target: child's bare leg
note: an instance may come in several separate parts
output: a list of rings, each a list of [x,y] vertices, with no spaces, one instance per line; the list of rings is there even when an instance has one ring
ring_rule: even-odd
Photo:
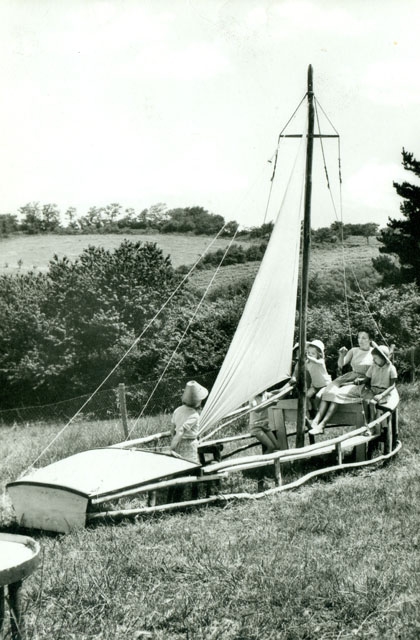
[[[314,419],[312,424],[318,424],[322,419],[326,413],[329,407],[330,403],[322,399],[317,413]]]
[[[306,402],[307,412],[311,415],[313,415],[313,410],[314,412],[315,408],[313,400],[315,396],[316,393],[314,388],[312,387],[311,387],[307,390],[306,395]]]
[[[265,453],[272,453],[277,447],[277,443],[273,435],[271,439],[269,433],[261,430],[259,432],[254,434],[255,436],[265,449]]]
[[[279,445],[278,441],[275,435],[272,431],[268,431],[265,435],[269,438],[275,450],[280,448]]]
[[[337,408],[337,403],[331,402],[329,407],[323,418],[318,424],[318,426],[324,428],[325,426],[328,422],[335,412]]]

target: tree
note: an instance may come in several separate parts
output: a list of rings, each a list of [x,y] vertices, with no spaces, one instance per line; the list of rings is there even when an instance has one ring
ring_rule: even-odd
[[[399,264],[396,268],[400,269],[398,274],[400,282],[416,282],[420,287],[420,186],[405,181],[402,183],[392,183],[398,195],[404,199],[399,208],[404,218],[400,219],[389,218],[386,229],[381,230],[378,240],[384,245],[378,250],[383,254],[393,254],[398,257]],[[413,173],[416,177],[420,179],[420,162],[415,159],[412,153],[407,152],[403,147],[402,154],[402,164],[405,169]],[[379,271],[385,264],[376,261],[375,268]]]
[[[68,220],[68,229],[73,231],[77,231],[79,227],[77,221],[77,209],[74,207],[70,206],[65,212],[65,216]]]
[[[121,216],[122,206],[117,203],[111,203],[105,207],[104,211],[103,211],[105,219],[105,225],[110,227],[110,228],[114,227],[116,220]]]
[[[361,231],[362,231],[361,235],[363,235],[366,239],[367,244],[369,244],[369,241],[370,237],[376,236],[378,232],[379,224],[375,223],[366,223],[362,225],[361,226]]]
[[[79,220],[80,228],[81,226],[82,231],[90,232],[94,232],[100,230],[104,226],[103,217],[103,208],[94,207],[90,207],[86,215],[81,217]]]
[[[23,218],[21,226],[22,230],[28,233],[33,234],[38,234],[41,230],[42,220],[40,206],[38,202],[31,202],[33,203],[28,203],[22,207],[19,208],[19,212]]]
[[[17,231],[18,227],[17,217],[12,214],[0,214],[0,237],[8,236],[8,235]]]
[[[60,213],[58,208],[56,204],[46,204],[42,206],[41,217],[41,231],[46,233],[51,232],[57,231],[60,227]]]

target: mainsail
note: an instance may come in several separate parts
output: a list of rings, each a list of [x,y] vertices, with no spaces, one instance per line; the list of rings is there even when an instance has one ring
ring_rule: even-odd
[[[241,319],[217,378],[202,413],[200,432],[201,436],[220,420],[254,396],[290,375],[294,331],[299,263],[299,253],[305,149],[305,144],[301,144],[294,168],[262,262],[250,293]]]

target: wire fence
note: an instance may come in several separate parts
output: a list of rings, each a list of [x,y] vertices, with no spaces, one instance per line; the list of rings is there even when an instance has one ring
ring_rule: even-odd
[[[91,393],[64,400],[51,404],[31,406],[0,410],[0,425],[21,424],[27,424],[43,422],[53,422],[59,424],[64,424],[73,418],[82,406],[83,408],[77,417],[77,421],[119,419],[121,415],[119,386],[99,391],[90,398]],[[180,403],[182,392],[187,381],[195,377],[200,383],[210,389],[218,372],[214,370],[194,375],[189,378],[168,377],[158,383],[157,379],[143,380],[136,385],[124,386],[124,396],[128,420],[135,420],[141,415],[147,416],[172,412]],[[407,382],[413,382],[420,376],[420,345],[404,350],[395,350],[394,357],[400,380]]]
[[[50,404],[21,407],[0,410],[0,425],[21,424],[27,424],[45,422],[64,424],[73,418],[79,412],[76,421],[119,419],[121,415],[120,400],[120,387],[114,387],[100,390],[91,397],[91,393],[82,395]],[[168,378],[159,383],[157,379],[143,380],[137,385],[124,386],[125,405],[128,419],[133,420],[138,418],[140,414],[147,416],[171,412],[180,404],[182,393],[186,383],[189,379]],[[197,380],[207,388],[211,387],[217,374],[216,370],[195,376]]]

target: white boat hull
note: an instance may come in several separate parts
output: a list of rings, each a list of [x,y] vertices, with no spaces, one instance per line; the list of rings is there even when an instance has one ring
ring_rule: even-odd
[[[178,458],[149,451],[128,450],[111,447],[82,452],[51,464],[7,485],[18,523],[22,527],[65,533],[83,528],[86,523],[86,517],[92,502],[104,502],[124,492],[139,492],[153,483],[185,475],[197,474],[200,465]]]

